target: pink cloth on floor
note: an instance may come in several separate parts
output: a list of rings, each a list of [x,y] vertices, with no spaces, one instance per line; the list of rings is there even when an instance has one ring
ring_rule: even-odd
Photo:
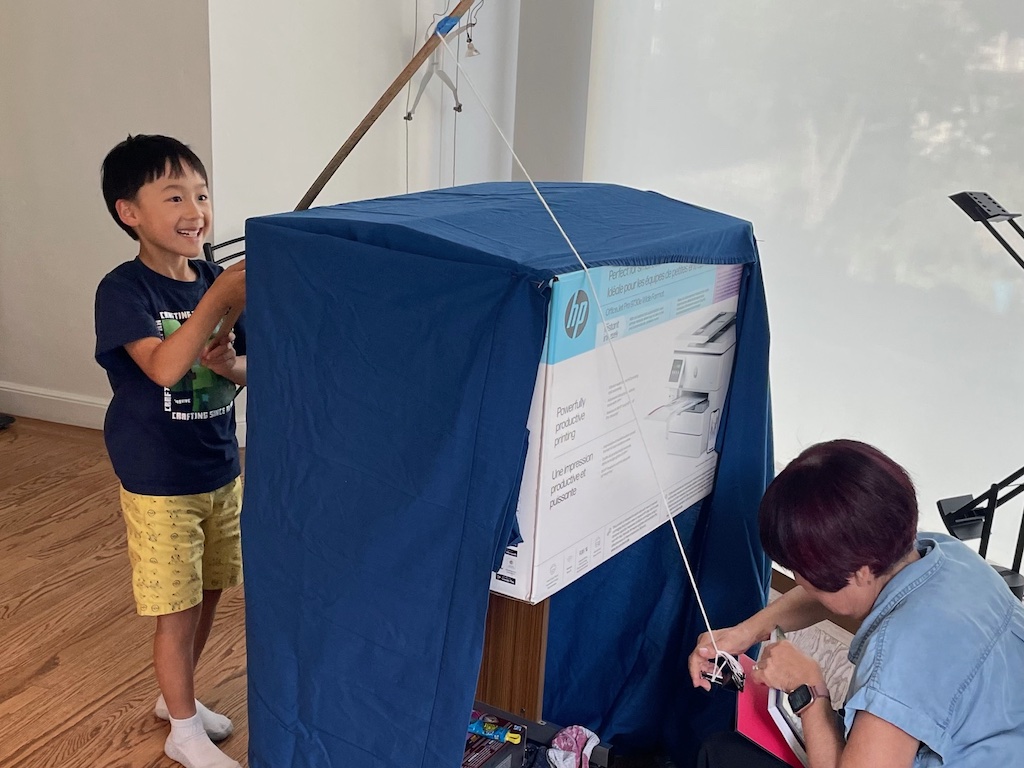
[[[549,766],[553,768],[589,768],[589,758],[594,748],[599,742],[599,738],[596,734],[582,726],[577,725],[564,728],[556,734],[546,754]]]

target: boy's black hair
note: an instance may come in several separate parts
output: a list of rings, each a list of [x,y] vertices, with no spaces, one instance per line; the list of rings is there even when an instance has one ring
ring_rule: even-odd
[[[115,207],[118,199],[134,200],[140,188],[146,184],[162,177],[170,165],[170,177],[177,178],[185,174],[185,164],[196,172],[208,183],[209,179],[202,161],[188,146],[173,138],[159,135],[129,135],[127,139],[115,146],[104,159],[101,172],[101,187],[108,210],[116,223],[135,240],[139,239],[134,230],[122,221]]]

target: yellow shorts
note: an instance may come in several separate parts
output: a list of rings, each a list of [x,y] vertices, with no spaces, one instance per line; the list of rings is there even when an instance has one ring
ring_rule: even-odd
[[[158,616],[185,610],[202,602],[202,590],[219,590],[242,583],[240,532],[240,514],[242,502],[242,480],[238,478],[211,493],[175,496],[156,496],[138,495],[121,488],[120,498],[127,529],[128,550],[133,572],[133,591],[139,615]]]

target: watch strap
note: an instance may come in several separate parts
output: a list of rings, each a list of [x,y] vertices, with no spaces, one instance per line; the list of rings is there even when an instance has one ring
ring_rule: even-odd
[[[812,701],[819,698],[825,698],[829,699],[831,698],[829,689],[824,685],[813,685],[808,687],[812,695]]]

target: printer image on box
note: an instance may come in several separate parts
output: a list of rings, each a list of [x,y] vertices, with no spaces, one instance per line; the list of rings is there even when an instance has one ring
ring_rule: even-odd
[[[735,324],[736,312],[718,312],[709,320],[690,333],[683,334],[676,340],[668,379],[670,402],[652,411],[646,418],[666,423],[665,436],[668,452],[683,456],[696,457],[714,450],[722,408],[724,404],[736,341]]]

